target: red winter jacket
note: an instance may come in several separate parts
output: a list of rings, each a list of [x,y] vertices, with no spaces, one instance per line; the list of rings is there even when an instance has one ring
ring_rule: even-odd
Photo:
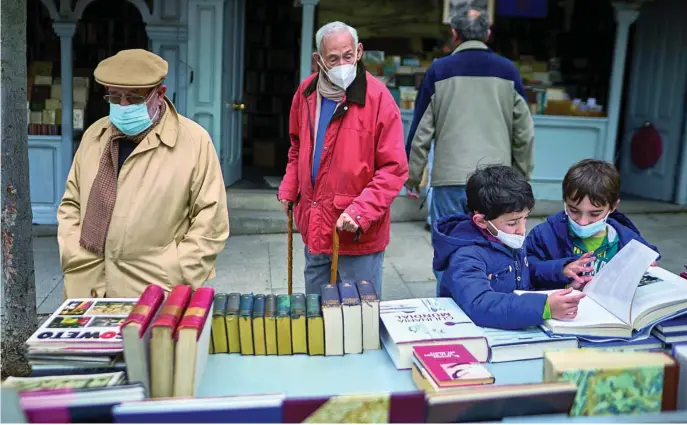
[[[278,197],[295,203],[294,212],[296,224],[309,251],[314,254],[332,253],[332,229],[344,211],[359,223],[362,232],[356,242],[353,233],[342,231],[340,235],[340,255],[363,255],[382,252],[390,241],[390,206],[407,179],[408,165],[405,153],[403,128],[399,110],[387,88],[359,64],[356,78],[347,90],[345,98],[337,107],[326,132],[319,170],[313,187],[311,178],[315,135],[314,130],[317,95],[317,74],[312,75],[302,82],[293,99],[290,115],[290,130],[291,146],[285,175],[279,189]]]

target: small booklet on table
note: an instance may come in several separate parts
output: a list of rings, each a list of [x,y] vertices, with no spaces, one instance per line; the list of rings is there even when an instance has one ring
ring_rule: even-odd
[[[580,301],[577,317],[570,320],[549,319],[543,325],[544,330],[557,334],[574,335],[601,338],[622,338],[629,339],[637,335],[633,330],[640,333],[656,323],[683,313],[687,308],[687,281],[659,267],[649,267],[658,257],[657,253],[639,242],[633,240],[619,251],[611,261],[607,263],[582,290],[587,296]],[[528,296],[529,292],[518,291],[521,296]]]

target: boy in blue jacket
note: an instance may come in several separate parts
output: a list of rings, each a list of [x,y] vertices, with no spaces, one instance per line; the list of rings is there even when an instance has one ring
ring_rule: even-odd
[[[442,273],[439,292],[440,297],[452,297],[477,326],[505,329],[518,329],[538,325],[550,318],[575,318],[580,298],[585,297],[583,293],[571,294],[572,288],[555,292],[549,295],[541,294],[515,295],[514,290],[532,290],[529,265],[524,247],[526,218],[534,205],[533,192],[528,182],[516,171],[510,167],[493,165],[477,171],[468,179],[466,186],[467,204],[470,214],[443,217],[434,224],[432,240],[435,251],[433,268]]]
[[[592,159],[586,159],[576,164],[568,170],[563,181],[564,211],[548,217],[545,222],[538,225],[531,231],[526,240],[527,251],[537,282],[546,282],[546,286],[554,288],[571,284],[574,289],[581,289],[626,244],[635,239],[657,252],[657,248],[646,241],[631,221],[617,210],[620,194],[620,176],[614,165],[604,161]]]

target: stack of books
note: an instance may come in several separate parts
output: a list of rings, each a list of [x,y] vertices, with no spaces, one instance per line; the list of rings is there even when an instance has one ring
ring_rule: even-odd
[[[305,354],[312,356],[360,353],[364,350],[375,350],[380,348],[379,337],[379,300],[370,281],[363,281],[324,285],[321,289],[321,294],[308,294],[297,293],[292,295],[221,293],[215,295],[212,317],[212,332],[210,352],[214,354],[237,353],[244,355],[282,355]]]
[[[656,325],[652,330],[653,336],[662,342],[666,348],[678,343],[687,342],[687,315],[682,315],[682,316],[667,320]]]
[[[397,369],[411,369],[413,364],[413,350],[417,347],[441,345],[461,345],[479,362],[486,362],[489,358],[489,350],[488,341],[483,329],[475,325],[470,319],[456,304],[451,298],[423,298],[388,301],[380,302],[380,318],[382,326],[380,333],[382,343]]]
[[[123,371],[99,374],[18,378],[10,377],[3,384],[2,405],[3,423],[5,410],[13,411],[16,417],[24,417],[22,422],[39,423],[78,423],[113,422],[112,408],[122,402],[143,401],[145,394],[143,386],[139,384],[126,385]],[[10,395],[17,400],[11,406],[6,404],[5,396]]]
[[[28,358],[34,374],[39,376],[81,373],[114,371],[123,370],[124,366],[122,362],[123,343],[120,337],[120,326],[131,312],[138,299],[89,299],[68,299],[60,307],[26,342],[28,349]]]

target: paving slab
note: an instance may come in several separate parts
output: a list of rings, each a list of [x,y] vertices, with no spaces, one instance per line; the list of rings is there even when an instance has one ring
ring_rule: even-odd
[[[411,282],[407,283],[407,287],[410,289],[411,293],[414,298],[430,298],[436,296],[436,279],[431,281],[423,282]]]

